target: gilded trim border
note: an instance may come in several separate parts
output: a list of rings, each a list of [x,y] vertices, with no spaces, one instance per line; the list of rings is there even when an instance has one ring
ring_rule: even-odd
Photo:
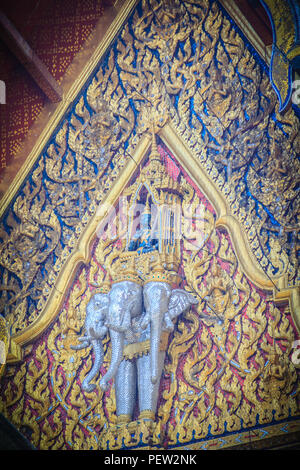
[[[292,421],[290,422],[285,422],[240,432],[234,432],[224,436],[215,437],[201,441],[196,443],[176,446],[169,449],[173,451],[180,450],[196,451],[205,450],[238,450],[246,445],[251,445],[251,450],[267,448],[263,443],[269,443],[274,440],[275,444],[281,436],[288,436],[293,432],[291,438],[300,431],[300,421]],[[153,450],[158,448],[147,446],[148,447],[134,448],[135,451],[142,450]]]

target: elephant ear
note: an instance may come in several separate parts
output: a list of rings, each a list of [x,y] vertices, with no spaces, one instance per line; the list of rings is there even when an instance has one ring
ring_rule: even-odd
[[[169,307],[168,314],[171,319],[175,318],[185,311],[192,305],[198,304],[198,300],[191,294],[182,289],[174,289],[171,294],[171,296],[169,302]]]

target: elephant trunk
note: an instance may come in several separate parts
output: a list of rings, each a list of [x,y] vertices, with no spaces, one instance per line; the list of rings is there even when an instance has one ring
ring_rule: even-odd
[[[159,355],[160,343],[161,332],[162,328],[161,329],[163,317],[159,312],[154,316],[152,317],[151,326],[151,341],[150,356],[151,376],[151,380],[152,384],[156,384],[160,377]]]
[[[108,389],[108,383],[115,375],[123,358],[124,337],[124,333],[116,331],[110,328],[111,348],[112,346],[111,360],[110,365],[108,370],[101,380],[100,385],[101,389],[104,391]]]
[[[151,375],[151,381],[153,385],[159,380],[161,371],[160,362],[160,341],[164,316],[168,310],[168,305],[171,292],[171,289],[168,283],[152,281],[146,286],[144,291],[144,295],[147,317],[150,318],[150,333],[151,337],[150,342],[150,353]]]
[[[87,375],[83,381],[82,386],[82,387],[85,391],[90,393],[91,392],[96,388],[96,384],[90,384],[90,381],[96,376],[100,369],[103,363],[104,356],[103,347],[101,340],[96,339],[92,339],[94,340],[91,340],[91,344],[94,350],[95,354],[95,360],[93,365],[90,371]]]
[[[71,345],[70,348],[74,350],[80,350],[86,348],[90,346],[90,341],[87,339],[83,339],[82,343],[77,345]]]

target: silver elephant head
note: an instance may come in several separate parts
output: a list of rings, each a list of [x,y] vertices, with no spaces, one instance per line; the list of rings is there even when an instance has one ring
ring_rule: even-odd
[[[163,330],[170,331],[173,329],[173,325],[172,320],[189,308],[193,304],[199,303],[194,297],[194,296],[182,289],[172,289],[168,283],[164,282],[153,281],[146,284],[144,288],[144,303],[146,310],[146,316],[143,325],[144,328],[150,321],[150,344],[151,366],[151,380],[154,385],[159,379],[159,351],[161,334]]]
[[[83,381],[82,388],[87,392],[91,392],[97,387],[93,384],[89,383],[98,373],[103,363],[104,358],[104,354],[102,341],[108,330],[105,323],[108,312],[109,302],[109,294],[97,293],[90,299],[86,309],[85,330],[85,335],[79,338],[82,344],[71,346],[72,349],[77,350],[92,346],[95,354],[95,360],[91,369]]]
[[[131,328],[132,318],[142,315],[142,287],[137,283],[130,281],[122,281],[117,283],[113,284],[109,296],[109,307],[106,325],[109,329],[112,351],[109,369],[100,382],[100,387],[105,391],[108,387],[108,382],[114,377],[123,358],[124,341],[126,332]]]

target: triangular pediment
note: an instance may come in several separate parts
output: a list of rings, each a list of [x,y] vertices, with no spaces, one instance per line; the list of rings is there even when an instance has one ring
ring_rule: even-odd
[[[244,255],[239,242],[235,247],[236,240],[245,236],[238,224],[231,226],[232,218],[219,211],[226,207],[215,187],[212,196],[208,198],[213,186],[208,178],[204,181],[201,175],[204,190],[200,189],[198,177],[180,162],[180,141],[167,125],[157,139],[163,174],[152,184],[145,182],[151,151],[151,138],[145,137],[136,148],[122,174],[122,184],[111,190],[82,232],[74,254],[61,272],[55,287],[55,297],[50,298],[50,306],[24,334],[26,341],[37,345],[29,356],[51,364],[51,384],[46,404],[51,402],[53,393],[60,396],[60,402],[77,413],[74,398],[78,393],[82,410],[87,406],[98,419],[95,425],[89,425],[83,412],[79,426],[87,427],[89,433],[85,438],[91,448],[106,446],[110,449],[119,449],[124,441],[129,449],[148,444],[149,435],[156,445],[162,445],[161,427],[168,425],[168,445],[187,445],[190,441],[201,442],[213,423],[217,422],[216,435],[223,433],[224,419],[235,430],[239,429],[240,418],[232,417],[232,408],[246,417],[250,426],[257,419],[253,412],[263,396],[265,401],[265,413],[271,413],[273,402],[269,390],[265,388],[272,373],[271,368],[263,368],[256,393],[247,390],[248,382],[258,375],[258,364],[264,364],[273,357],[273,345],[266,340],[263,333],[266,327],[271,338],[275,334],[272,329],[285,310],[276,305],[269,295],[271,288],[255,264],[245,270],[239,260]],[[138,420],[122,426],[115,427],[116,400],[113,387],[104,393],[95,385],[108,369],[112,352],[109,340],[104,340],[104,364],[92,383],[95,390],[87,392],[80,388],[91,369],[92,361],[91,350],[86,348],[73,352],[83,331],[88,304],[95,294],[103,292],[111,275],[116,276],[115,281],[123,280],[120,263],[114,270],[116,261],[125,254],[128,263],[128,239],[119,231],[120,201],[139,203],[147,201],[147,194],[155,195],[154,187],[161,188],[168,177],[170,189],[180,183],[182,190],[182,231],[180,241],[180,265],[176,266],[177,285],[195,297],[197,304],[181,316],[165,345],[168,356],[161,381],[162,391],[158,399],[158,420],[153,428]],[[124,349],[125,358],[130,361],[150,351],[150,343],[128,344]],[[145,257],[150,253],[136,255],[142,261],[134,274],[144,281],[148,274]],[[285,321],[280,332],[287,339],[292,333],[292,326]],[[48,412],[39,411],[37,423],[51,418],[51,405]],[[281,411],[292,401],[283,392],[280,397]],[[42,384],[37,373],[29,387],[39,390]],[[293,388],[295,378],[291,371],[284,377],[288,385]],[[72,439],[79,430],[70,423]],[[168,139],[172,141],[176,156],[167,145]],[[226,393],[230,393],[231,400],[224,406]],[[234,387],[232,392],[225,389],[228,382]],[[202,424],[200,428],[196,422],[200,413]],[[29,391],[29,403],[36,396]],[[230,236],[238,228],[240,233]],[[47,381],[47,368],[43,380]],[[42,334],[41,345],[38,338]],[[247,401],[251,396],[252,404]]]
[[[97,237],[101,224],[106,223],[109,209],[117,206],[126,188],[131,185],[147,161],[151,146],[151,135],[145,134],[131,153],[115,181],[111,180],[106,183],[110,188],[107,192],[105,188],[101,202],[91,204],[89,211],[84,213],[81,220],[70,240],[69,245],[73,248],[68,256],[62,256],[56,264],[44,289],[45,289],[47,299],[39,315],[30,323],[24,327],[18,328],[15,338],[17,344],[25,344],[41,334],[57,315],[71,281],[77,271],[78,266],[83,263],[88,265],[91,254],[91,247]],[[249,281],[264,291],[272,293],[276,286],[284,283],[284,279],[274,277],[272,280],[262,268],[252,251],[245,227],[232,212],[228,201],[219,187],[219,182],[210,177],[193,154],[189,146],[176,131],[176,127],[168,122],[160,131],[160,140],[175,158],[184,173],[201,192],[206,201],[214,208],[215,228],[227,231],[241,270]],[[289,300],[291,294],[285,290],[283,296],[277,298]],[[294,313],[296,325],[298,323],[297,314]],[[218,175],[213,169],[212,174]],[[53,279],[53,284],[51,289],[51,279]],[[295,312],[296,301],[293,311]]]
[[[111,209],[118,220],[121,199],[130,203],[159,204],[162,188],[166,197],[180,203],[183,231],[168,266],[159,236],[157,247],[165,265],[177,270],[180,288],[196,297],[198,303],[177,320],[175,329],[165,343],[166,359],[158,410],[158,424],[152,435],[157,445],[184,445],[196,440],[198,444],[211,433],[218,435],[272,422],[275,412],[278,419],[295,414],[296,367],[289,360],[300,323],[297,261],[294,246],[297,223],[297,181],[291,177],[290,168],[300,168],[296,158],[299,123],[290,109],[282,118],[265,68],[216,2],[180,2],[172,14],[176,21],[170,23],[169,3],[147,0],[139,4],[123,25],[118,36],[101,60],[81,81],[71,107],[65,110],[4,213],[1,228],[1,258],[3,315],[11,329],[10,363],[22,361],[19,375],[32,403],[35,437],[51,447],[39,425],[53,412],[57,422],[60,403],[53,404],[54,396],[63,404],[69,428],[60,434],[62,447],[79,432],[82,447],[85,438],[95,447],[101,432],[107,431],[112,448],[119,448],[124,441],[129,448],[147,443],[133,443],[130,428],[124,427],[118,438],[107,429],[114,421],[115,402],[112,390],[91,396],[79,388],[93,360],[86,349],[75,356],[71,347],[81,334],[88,302],[108,276],[120,275],[118,259],[127,256],[134,231],[127,230],[124,238],[117,230],[112,245],[107,244],[107,230],[111,229]],[[90,432],[87,416],[76,413],[80,407],[91,408],[99,418]],[[157,153],[153,179],[148,173],[155,138]],[[151,264],[137,267],[144,283],[151,270]],[[272,393],[265,388],[271,382],[280,388],[274,405]],[[199,240],[188,238],[200,219]],[[110,357],[110,342],[105,342],[105,369]],[[133,432],[145,437],[150,430],[142,425]],[[37,398],[39,393],[45,397],[45,410]],[[137,357],[141,351],[127,353],[130,360]],[[192,211],[201,206],[201,214]],[[45,369],[36,365],[44,361]],[[26,377],[27,368],[34,371]]]
[[[42,151],[36,155],[37,160],[23,184],[6,209],[2,222],[3,305],[6,309],[5,315],[14,326],[12,331],[18,334],[44,315],[45,306],[53,296],[60,297],[61,288],[56,286],[71,259],[87,260],[89,235],[86,227],[94,217],[100,203],[108,199],[113,201],[125,186],[145,153],[152,126],[215,207],[217,224],[229,230],[240,264],[251,280],[266,289],[285,290],[285,297],[289,296],[288,289],[297,287],[297,265],[294,248],[297,244],[297,178],[291,179],[291,168],[299,168],[296,157],[298,121],[291,110],[282,119],[277,110],[276,99],[262,63],[255,63],[250,51],[221,9],[207,1],[180,7],[185,14],[170,27],[162,4],[144,2],[133,12],[113,45],[91,75],[81,77],[81,90],[65,113]],[[94,126],[99,115],[99,130]]]

